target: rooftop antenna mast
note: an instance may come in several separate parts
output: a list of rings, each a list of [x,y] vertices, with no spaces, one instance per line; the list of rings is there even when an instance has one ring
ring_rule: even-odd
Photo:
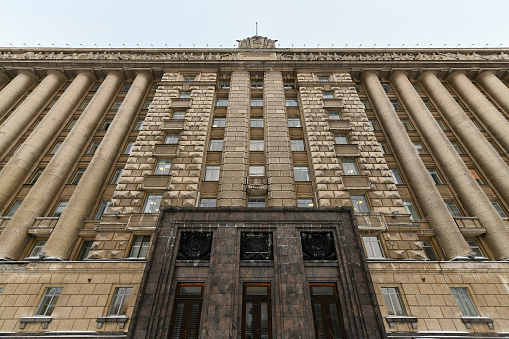
[[[256,22],[256,34],[254,35],[258,36],[258,22]]]

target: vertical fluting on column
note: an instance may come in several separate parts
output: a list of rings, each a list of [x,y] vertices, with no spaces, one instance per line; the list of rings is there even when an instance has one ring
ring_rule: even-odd
[[[485,238],[497,259],[504,259],[509,257],[509,230],[481,188],[474,179],[469,170],[421,99],[404,73],[398,72],[391,77],[392,83],[407,109],[421,135],[433,152],[441,167],[445,170],[445,174],[456,192],[462,204],[468,211],[470,215],[478,217],[481,224],[487,231]]]
[[[8,149],[12,147],[14,141],[20,136],[21,132],[27,128],[30,122],[40,111],[48,101],[55,93],[65,80],[62,73],[55,71],[49,71],[48,74],[33,91],[4,122],[0,127],[0,155],[4,154]]]
[[[505,118],[486,98],[471,82],[463,72],[456,72],[448,77],[448,81],[460,96],[468,105],[479,120],[481,120],[486,127],[491,133],[502,145],[509,152],[509,123]]]
[[[418,153],[415,149],[390,101],[384,91],[376,74],[371,72],[364,74],[363,79],[364,85],[368,94],[393,148],[393,150],[415,193],[426,219],[428,219],[430,226],[436,231],[437,237],[448,260],[457,257],[466,257],[470,251],[470,249],[459,230],[453,218],[445,205],[441,196],[429,175]]]
[[[249,143],[249,137],[250,91],[250,76],[249,72],[240,71],[232,72],[224,137],[224,147],[222,157],[223,157],[220,176],[218,198],[218,206],[237,207],[245,206],[246,195],[245,186],[245,182],[247,174],[247,167]]]
[[[0,258],[18,259],[22,252],[26,243],[29,239],[27,228],[32,225],[37,217],[43,216],[49,208],[75,164],[83,152],[83,150],[115,96],[122,81],[122,77],[119,73],[113,72],[108,74],[90,103],[80,117],[71,131],[49,163],[12,218],[0,236]]]
[[[486,91],[504,110],[509,115],[509,89],[496,75],[491,72],[484,72],[477,77],[477,81]]]
[[[78,238],[84,219],[90,215],[91,211],[96,204],[104,182],[116,159],[116,156],[121,149],[134,119],[138,111],[152,80],[151,74],[147,72],[141,72],[136,77],[131,87],[86,170],[76,188],[54,229],[45,247],[45,251],[48,257],[55,257],[63,259],[67,259]]]
[[[426,72],[419,77],[419,81],[437,106],[449,124],[487,176],[491,182],[495,185],[506,202],[509,202],[509,168],[502,158],[498,154],[496,150],[492,147],[475,125],[441,83],[439,79],[431,72]]]
[[[296,206],[296,199],[292,176],[292,156],[289,139],[290,139],[285,108],[285,97],[283,85],[283,80],[281,72],[275,71],[270,71],[264,73],[264,82],[263,87],[264,91],[265,125],[265,140],[267,165],[268,189],[269,206],[273,207]]]
[[[9,161],[0,173],[0,207],[4,205],[9,199],[26,177],[35,163],[39,158],[54,137],[62,127],[63,124],[85,95],[93,80],[93,74],[86,72],[78,74],[78,75],[36,128]]]
[[[0,91],[0,118],[15,104],[24,93],[26,93],[36,80],[35,74],[27,71],[22,71]]]

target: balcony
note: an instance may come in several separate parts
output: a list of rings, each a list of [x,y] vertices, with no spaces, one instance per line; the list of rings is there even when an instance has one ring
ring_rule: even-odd
[[[167,120],[163,122],[162,130],[168,133],[180,133],[183,129],[184,131],[185,122],[187,122],[183,119],[179,120]]]
[[[169,175],[146,175],[143,180],[142,188],[146,189],[155,190],[153,189],[167,190],[169,187],[171,180],[171,176]]]
[[[246,187],[248,195],[255,196],[263,195],[267,192],[268,188],[267,183],[267,177],[265,176],[251,176],[247,177],[247,182]]]
[[[354,144],[335,144],[334,146],[336,155],[337,157],[346,158],[353,158],[360,157],[360,150],[358,145]]]
[[[352,128],[349,120],[329,120],[329,127],[332,133],[333,132],[350,131]]]
[[[345,188],[345,189],[352,190],[366,191],[371,189],[370,183],[368,175],[343,175],[342,178],[343,184]]]
[[[178,144],[156,144],[154,148],[153,155],[157,157],[166,158],[173,158],[177,156],[178,150]]]

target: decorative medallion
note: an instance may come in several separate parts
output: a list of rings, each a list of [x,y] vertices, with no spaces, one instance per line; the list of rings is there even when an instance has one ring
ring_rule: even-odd
[[[177,260],[210,260],[210,256],[212,241],[212,232],[181,232],[180,248],[177,256]]]
[[[304,260],[337,260],[337,256],[336,254],[334,240],[332,232],[301,232],[301,239],[304,257]]]
[[[272,232],[242,232],[241,237],[241,251],[240,260],[273,260],[273,253]]]
[[[242,40],[237,40],[238,44],[238,48],[245,49],[257,49],[272,48],[276,48],[275,43],[279,40],[273,40],[269,39],[266,37],[256,35]]]

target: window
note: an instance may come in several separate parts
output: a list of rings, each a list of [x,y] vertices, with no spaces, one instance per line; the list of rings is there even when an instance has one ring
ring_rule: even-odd
[[[264,149],[264,140],[250,140],[250,151],[263,151]]]
[[[370,212],[370,211],[365,194],[354,194],[350,196],[353,204],[354,212],[359,213],[363,213]]]
[[[89,149],[87,153],[88,154],[90,155],[95,154],[96,151],[100,144],[100,142],[98,141],[94,141],[96,142],[93,142]]]
[[[378,236],[363,236],[363,241],[368,259],[379,258],[385,258],[381,245],[380,241]]]
[[[379,131],[380,129],[380,128],[377,121],[375,120],[369,120],[370,125],[373,131]]]
[[[459,155],[464,154],[462,150],[456,142],[451,142],[452,145]]]
[[[357,84],[356,83],[355,88],[357,92],[357,93],[362,94],[366,93],[365,92],[361,84]]]
[[[51,316],[52,313],[55,307],[61,293],[64,287],[48,287],[45,292],[40,304],[36,311],[35,316]]]
[[[426,107],[430,110],[434,110],[434,108],[429,101],[430,100],[424,99],[423,100],[423,101]]]
[[[217,199],[215,198],[202,198],[201,200],[200,198],[200,203],[199,207],[216,207],[217,201]]]
[[[221,152],[223,148],[223,140],[221,139],[211,139],[209,144],[209,148],[208,151],[213,152]]]
[[[186,98],[191,98],[191,92],[179,92],[179,98],[188,99]]]
[[[82,247],[78,256],[77,261],[81,261],[87,258],[90,252],[93,242],[94,241],[84,241]]]
[[[476,169],[469,169],[470,172],[475,180],[478,184],[482,185],[483,183],[479,176],[477,174],[475,170]]]
[[[226,98],[217,98],[215,107],[227,107],[228,105],[228,99]]]
[[[392,100],[390,101],[393,106],[395,110],[400,110],[402,109],[398,101],[396,100]]]
[[[5,287],[0,287],[0,294],[1,294],[4,288]]]
[[[408,200],[403,200],[403,205],[405,209],[407,214],[410,214],[410,218],[411,220],[415,220],[419,219],[416,211],[413,205],[412,201]]]
[[[179,139],[179,134],[177,133],[167,133],[165,139],[164,144],[177,144]]]
[[[436,185],[440,185],[444,183],[442,181],[441,179],[436,170],[437,169],[432,168],[428,168],[428,173],[432,179],[433,181]]]
[[[129,256],[131,258],[145,258],[147,255],[148,250],[150,242],[150,236],[144,235],[137,235],[136,237],[135,235],[133,242]]]
[[[325,91],[321,94],[323,94],[323,99],[334,99],[334,93],[330,91]]]
[[[69,124],[66,129],[67,130],[72,130],[72,129],[77,122],[78,121],[77,119],[73,119]]]
[[[174,113],[173,111],[172,119],[175,120],[183,120],[185,119],[186,111],[175,111]]]
[[[168,175],[171,167],[172,161],[170,160],[158,160],[154,173],[156,175]]]
[[[250,165],[249,168],[249,176],[265,176],[265,166],[263,165]]]
[[[480,248],[477,242],[478,241],[467,241],[467,243],[470,248],[471,252],[475,253],[475,257],[485,257]]]
[[[47,241],[45,240],[40,240],[36,242],[30,254],[29,255],[30,258],[38,258],[39,256],[39,254],[41,254],[45,245]]]
[[[152,88],[152,92],[157,92],[158,88],[158,84],[156,83],[154,84],[153,84]]]
[[[123,101],[121,99],[120,101],[116,101],[113,106],[112,109],[113,110],[118,110],[122,104]]]
[[[402,179],[397,169],[391,169],[391,168],[389,169],[392,179],[393,179],[395,184],[398,185],[404,184]]]
[[[474,119],[471,119],[474,124],[478,129],[478,130],[482,131],[484,130],[483,128],[479,123],[479,122]]]
[[[146,110],[150,109],[151,103],[152,105],[152,100],[149,100],[145,101],[145,102],[142,108],[142,109],[146,109]]]
[[[160,203],[161,205],[162,194],[148,194],[143,208],[142,213],[158,213],[159,211]]]
[[[361,102],[365,110],[371,110],[372,108],[369,102],[370,101],[365,100],[361,100]]]
[[[270,283],[244,283],[243,290],[243,312],[242,335],[242,339],[261,338],[271,338],[272,331],[271,326],[271,310],[270,287]]]
[[[453,217],[462,217],[462,215],[455,203],[455,202],[451,200],[447,200],[443,202],[445,203],[447,208]]]
[[[16,154],[16,153],[21,147],[24,143],[25,142],[20,142],[16,148],[12,153],[15,154]]]
[[[69,201],[60,201],[57,207],[52,215],[52,217],[60,217],[64,210],[68,202]]]
[[[14,215],[21,204],[22,202],[22,200],[15,201],[15,202],[6,216],[8,217],[12,217]]]
[[[220,81],[218,85],[218,88],[221,89],[229,89],[230,87],[230,82]]]
[[[335,139],[335,143],[338,144],[349,144],[348,138],[346,133],[341,133],[337,134],[334,134]]]
[[[478,317],[479,315],[467,290],[467,288],[463,287],[451,287],[451,291],[460,309],[462,316],[467,317]]]
[[[406,314],[400,297],[398,288],[390,287],[381,287],[382,293],[389,316],[406,316]]]
[[[224,117],[217,117],[213,119],[213,126],[211,127],[224,128],[225,126],[226,118]]]
[[[171,326],[169,338],[176,339],[195,338],[199,338],[199,329],[203,295],[203,283],[178,283],[171,319]]]
[[[446,131],[447,129],[447,128],[443,122],[442,120],[438,119],[436,121],[438,125],[439,125],[442,130]]]
[[[337,289],[334,283],[312,283],[310,286],[311,302],[312,306],[315,331],[315,338],[347,338],[344,329],[337,292]]]
[[[284,81],[283,85],[284,89],[295,89],[295,82],[293,81]]]
[[[498,154],[501,154],[501,152],[498,148],[492,141],[488,141],[490,144],[495,150]]]
[[[435,261],[437,261],[437,258],[430,241],[426,241],[421,241],[421,245],[424,252],[428,260]]]
[[[250,120],[250,127],[253,128],[263,128],[264,126],[264,122],[263,117],[252,117]]]
[[[123,88],[122,88],[121,92],[128,92],[132,85],[132,83],[128,83],[124,84]]]
[[[304,140],[300,139],[293,139],[291,140],[290,141],[291,151],[305,151],[305,145]]]
[[[507,216],[503,210],[502,209],[498,202],[494,200],[491,201],[491,202],[493,206],[502,218],[507,218]]]
[[[329,82],[329,76],[318,76],[318,81],[321,82]]]
[[[248,207],[254,207],[258,208],[261,207],[265,207],[265,197],[249,197],[248,200]]]
[[[401,122],[404,127],[407,131],[411,131],[414,130],[413,126],[411,124],[408,119],[405,119],[401,120]]]
[[[126,314],[129,301],[133,288],[131,287],[116,287],[114,295],[109,311],[108,312],[108,316],[121,316]]]
[[[413,85],[415,91],[419,93],[420,91],[421,93],[421,90],[419,86],[417,84],[413,83],[412,85]]]
[[[251,89],[263,89],[263,82],[261,81],[252,81],[251,84]]]
[[[415,148],[419,154],[426,154],[426,152],[421,143],[419,142],[413,142],[413,144]]]
[[[81,111],[82,110],[86,109],[90,102],[90,100],[85,100],[81,106],[80,107]]]
[[[44,168],[39,168],[36,173],[32,179],[29,184],[32,185],[34,185],[37,181],[43,172],[44,170]]]
[[[123,172],[123,168],[117,168],[110,183],[110,184],[114,185],[118,184]]]
[[[130,155],[132,151],[134,144],[134,142],[128,142],[128,143],[124,151],[124,154],[126,154]]]
[[[136,131],[137,131],[141,130],[144,123],[144,120],[138,120],[134,129]]]
[[[298,102],[297,98],[286,98],[286,107],[298,107]]]
[[[339,111],[328,111],[329,120],[340,120],[342,119],[341,115]]]
[[[263,107],[263,98],[252,98],[251,101],[250,106],[253,107]]]
[[[312,207],[314,206],[314,202],[312,198],[298,198],[297,201],[298,204],[296,205],[300,208],[307,207]]]
[[[62,144],[62,142],[57,142],[54,147],[50,153],[50,154],[54,154],[52,155],[56,154],[56,153]]]
[[[343,160],[342,163],[343,168],[345,176],[346,175],[358,175],[359,173],[356,164],[354,160]]]
[[[71,184],[76,185],[77,185],[82,177],[86,170],[85,168],[79,168],[76,173],[72,181],[71,180]]]
[[[94,84],[96,85],[92,88],[91,92],[97,92],[101,84]]]
[[[219,181],[220,171],[220,167],[219,165],[216,165],[212,166],[205,166],[205,170],[204,181]]]
[[[185,76],[184,79],[185,82],[191,82],[195,81],[195,78],[197,77],[193,76]]]
[[[294,171],[295,181],[310,181],[310,177],[309,170],[307,166],[294,166]]]
[[[112,122],[112,120],[106,120],[101,128],[101,130],[108,130],[108,129],[110,126]]]
[[[289,117],[288,120],[288,124],[290,128],[302,127],[300,118],[298,117]]]
[[[393,92],[389,84],[385,83],[380,84],[382,85],[382,87],[386,93],[390,93]]]
[[[386,142],[382,142],[384,141],[380,142],[379,141],[379,146],[381,150],[382,154],[391,154],[390,150],[387,145]]]
[[[107,210],[109,206],[110,202],[111,201],[105,200],[103,200],[100,206],[97,214],[95,218],[97,220],[98,220],[102,219],[103,215]]]

